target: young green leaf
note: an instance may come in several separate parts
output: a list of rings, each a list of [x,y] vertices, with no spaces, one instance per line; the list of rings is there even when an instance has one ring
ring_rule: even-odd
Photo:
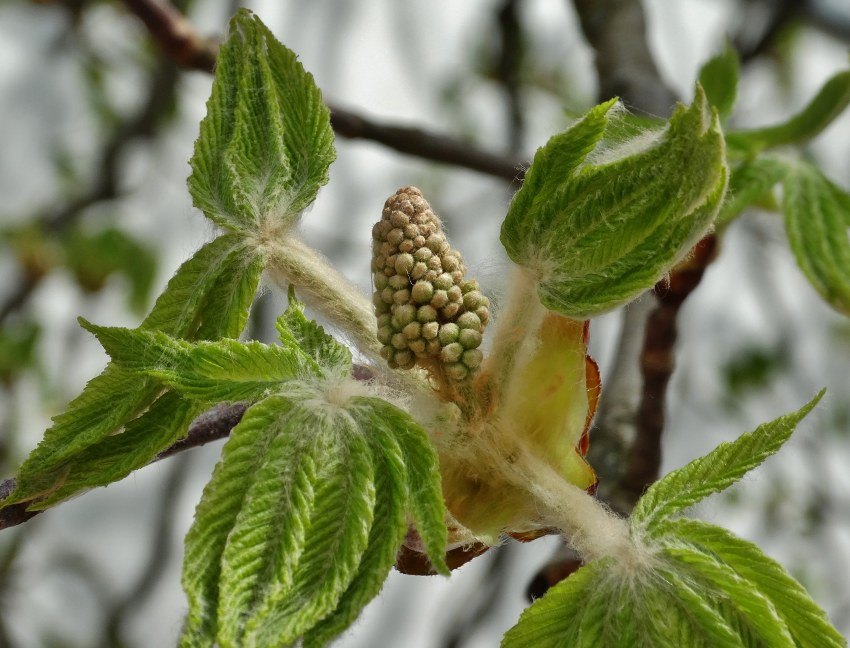
[[[829,622],[825,613],[811,598],[802,586],[788,574],[781,565],[766,555],[755,545],[737,537],[725,529],[698,521],[684,518],[666,520],[659,529],[658,537],[660,541],[678,546],[687,543],[725,563],[752,589],[768,599],[800,648],[839,648],[848,644]]]
[[[748,130],[727,132],[726,141],[730,148],[738,149],[750,155],[754,155],[766,148],[792,144],[802,144],[816,136],[831,124],[844,110],[850,102],[850,71],[844,71],[833,76],[824,85],[812,101],[797,114],[785,122],[774,126]]]
[[[799,410],[762,425],[752,432],[743,434],[733,442],[722,443],[709,454],[694,460],[682,468],[673,471],[652,485],[640,499],[632,512],[631,523],[634,528],[652,533],[663,520],[712,494],[724,490],[777,451],[788,440],[798,424],[814,407],[824,395],[825,389]]]
[[[725,192],[727,173],[724,144],[716,114],[712,114],[700,85],[691,107],[678,106],[664,132],[610,146],[600,142],[610,118],[610,104],[599,105],[565,134],[557,136],[537,152],[524,184],[514,198],[502,228],[501,241],[513,261],[532,270],[539,278],[540,301],[548,308],[576,319],[585,319],[624,304],[655,284],[710,229]]]
[[[704,592],[713,592],[714,596],[703,596],[706,600],[716,605],[723,600],[724,596],[728,598],[728,602],[722,611],[718,605],[717,613],[727,618],[730,628],[747,628],[747,633],[753,643],[774,646],[778,648],[795,648],[795,643],[786,625],[777,613],[769,600],[758,591],[751,583],[740,576],[733,567],[720,561],[713,556],[691,547],[667,546],[664,550],[664,556],[669,559],[673,569],[671,573],[681,574],[681,578],[696,585]],[[734,630],[734,634],[741,634]]]
[[[745,161],[733,167],[731,174],[728,194],[720,210],[717,220],[718,227],[729,223],[745,209],[771,195],[772,190],[786,175],[788,168],[787,162],[765,155],[761,155],[751,160]]]
[[[647,611],[647,634],[653,639],[648,642],[644,641],[644,645],[673,646],[704,646],[710,648],[721,646],[732,648],[746,648],[743,640],[726,618],[715,608],[711,590],[705,590],[678,571],[665,566],[658,569],[657,573],[660,578],[647,579],[643,585],[648,591],[641,592],[637,587],[632,595],[645,597],[662,604],[650,607]]]
[[[346,418],[340,417],[335,421],[336,448],[321,448],[317,460],[322,462],[318,475],[315,504],[308,531],[308,541],[300,557],[291,582],[270,582],[262,601],[246,621],[244,639],[247,645],[290,645],[336,609],[342,595],[352,583],[367,547],[376,500],[374,467],[368,441]]]
[[[189,339],[198,338],[236,337],[244,325],[257,288],[264,261],[262,256],[253,251],[235,235],[224,235],[205,245],[178,269],[140,328],[163,331],[173,336]],[[135,374],[112,363],[101,374],[90,381],[80,395],[69,404],[65,412],[57,416],[41,442],[18,470],[16,491],[2,503],[8,505],[45,495],[61,485],[71,469],[86,472],[83,464],[75,458],[106,439],[120,434],[124,425],[139,416],[154,402],[161,391],[161,386],[154,378]],[[100,450],[93,450],[91,456],[99,458],[100,469],[104,468]],[[122,458],[106,453],[121,464]],[[140,457],[127,448],[129,456]],[[107,445],[119,443],[106,440]]]
[[[282,539],[291,560],[295,560],[305,541],[307,515],[304,511],[312,506],[315,465],[312,459],[303,452],[304,444],[296,437],[297,431],[284,423],[295,408],[291,401],[281,396],[272,396],[249,408],[238,425],[234,427],[222,451],[222,455],[196,509],[194,522],[186,537],[183,567],[183,587],[189,600],[189,610],[181,641],[182,648],[209,646],[215,642],[218,631],[219,584],[222,577],[222,555],[229,542],[239,541],[230,535],[239,515],[248,515],[242,512],[248,492],[270,453],[277,450],[298,462],[295,476],[290,474],[290,499],[285,502],[276,497],[280,493],[270,493],[266,507],[256,500],[251,503],[257,508],[257,525],[265,527],[272,521],[286,519],[289,525]],[[274,566],[276,562],[264,554],[265,546],[248,542],[243,560],[247,573],[254,573],[253,564]],[[231,564],[229,570],[239,569],[237,565]],[[250,589],[245,596],[251,598]]]
[[[589,603],[594,593],[602,591],[610,592],[611,588],[607,586],[603,577],[611,565],[611,559],[603,559],[584,566],[554,586],[541,598],[524,611],[518,623],[506,633],[501,644],[503,648],[544,648],[575,645],[582,617],[587,613]],[[619,645],[611,642],[610,646]]]
[[[258,233],[263,227],[279,232],[294,224],[300,212],[310,204],[321,186],[327,182],[329,166],[335,156],[328,111],[311,75],[305,71],[293,53],[278,42],[262,22],[249,11],[242,8],[231,20],[229,34],[219,52],[212,92],[191,162],[192,174],[189,179],[189,188],[196,206],[218,225],[237,232]]]
[[[257,400],[280,388],[282,383],[298,377],[306,377],[310,369],[307,356],[296,346],[269,346],[256,341],[242,342],[227,338],[212,342],[203,341],[191,343],[175,339],[159,332],[113,327],[98,327],[81,319],[82,326],[94,334],[119,366],[154,377],[188,398],[206,403],[247,400]]]
[[[224,234],[203,246],[177,270],[156,302],[150,313],[139,326],[143,329],[160,331],[171,336],[188,340],[201,339],[235,338],[239,336],[247,321],[250,306],[254,299],[265,263],[265,257],[236,234]]]
[[[717,109],[720,119],[724,120],[731,112],[736,99],[739,76],[739,61],[737,52],[728,41],[724,45],[723,51],[707,61],[700,70],[698,80],[705,92],[709,103]]]
[[[413,521],[428,533],[428,549],[440,553],[431,559],[439,566],[445,551],[445,516],[434,449],[417,445],[428,438],[407,414],[379,398],[345,395],[356,392],[355,384],[346,387],[333,378],[289,383],[286,395],[272,395],[250,407],[225,446],[222,458],[205,492],[187,541],[184,582],[191,607],[182,641],[183,647],[207,645],[217,640],[221,645],[288,645],[306,636],[315,645],[340,633],[378,592],[407,530],[406,512],[410,506]],[[438,521],[443,533],[442,545],[436,539]]]
[[[349,376],[352,369],[352,355],[348,348],[326,333],[323,328],[314,321],[307,319],[304,313],[304,304],[296,299],[292,285],[289,292],[289,303],[287,308],[276,324],[281,340],[285,344],[292,342],[316,363],[320,369],[331,375]]]
[[[431,564],[437,572],[447,576],[450,572],[445,562],[447,541],[446,510],[442,492],[438,458],[435,449],[426,432],[408,413],[381,399],[360,397],[353,400],[351,413],[363,428],[382,432],[393,436],[399,444],[402,451],[407,472],[410,512]]]
[[[828,303],[840,312],[850,315],[850,240],[847,235],[850,224],[850,194],[831,182],[814,166],[801,162],[789,168],[783,182],[783,205],[786,229],[790,246],[800,267],[813,286]]]
[[[144,414],[127,423],[122,433],[105,437],[67,460],[56,473],[43,475],[52,484],[60,484],[47,497],[34,503],[28,510],[44,510],[85,490],[106,485],[120,480],[154,460],[157,455],[184,436],[190,424],[202,411],[202,407],[183,399],[174,392],[167,392],[157,399]]]
[[[373,428],[369,431],[373,457],[376,463],[376,500],[372,529],[357,574],[339,600],[336,609],[305,635],[303,642],[304,648],[318,648],[327,644],[350,625],[359,615],[363,609],[381,590],[394,562],[407,530],[406,511],[408,504],[407,473],[401,448],[388,427]]]

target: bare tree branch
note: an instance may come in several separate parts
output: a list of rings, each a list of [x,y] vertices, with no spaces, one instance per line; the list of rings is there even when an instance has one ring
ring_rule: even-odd
[[[396,151],[431,161],[449,164],[476,171],[512,182],[521,181],[526,164],[523,160],[484,151],[470,143],[444,135],[432,133],[419,128],[377,122],[351,111],[328,103],[333,128],[338,135],[351,139],[364,139],[376,142]],[[164,54],[176,63],[188,69],[212,72],[218,47],[209,40],[199,37],[182,14],[172,7],[157,0],[124,0],[125,4],[146,26]]]
[[[649,316],[641,360],[644,388],[636,419],[637,425],[635,440],[630,450],[626,472],[619,485],[618,503],[627,505],[630,510],[648,486],[658,479],[661,460],[661,440],[665,418],[665,402],[668,383],[675,367],[674,349],[677,336],[677,317],[682,304],[699,284],[708,265],[715,258],[716,240],[713,234],[701,240],[689,257],[673,270],[668,280],[659,283],[654,290],[660,304]]]
[[[627,105],[658,116],[667,116],[675,103],[675,96],[662,80],[653,59],[646,40],[646,23],[642,5],[639,0],[573,0],[585,37],[595,52],[595,61],[599,82],[599,99],[603,101],[619,96]]]
[[[213,441],[227,437],[232,429],[238,424],[247,408],[247,404],[241,403],[230,405],[217,405],[197,418],[189,427],[186,437],[176,443],[158,455],[154,461],[158,461],[188,449],[201,446]],[[20,504],[14,504],[0,509],[0,530],[21,524],[42,512],[40,511],[26,511],[33,502],[25,502]],[[0,500],[5,499],[14,491],[16,482],[13,477],[0,483]]]

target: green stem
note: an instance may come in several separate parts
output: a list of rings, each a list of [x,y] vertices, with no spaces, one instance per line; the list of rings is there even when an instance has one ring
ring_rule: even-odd
[[[299,239],[290,235],[264,241],[269,256],[268,275],[275,284],[285,289],[291,284],[295,287],[299,297],[329,320],[331,324],[351,338],[361,350],[377,356],[381,347],[376,336],[376,319],[371,302],[363,296],[358,288],[330,265],[322,255]]]
[[[537,279],[531,271],[522,267],[516,267],[511,280],[506,308],[498,314],[493,341],[482,368],[482,375],[487,381],[484,391],[490,403],[496,405],[504,400],[504,395],[511,382],[510,378],[514,373],[517,357],[526,345],[535,344],[536,335],[531,335],[538,330],[547,311],[537,298]]]

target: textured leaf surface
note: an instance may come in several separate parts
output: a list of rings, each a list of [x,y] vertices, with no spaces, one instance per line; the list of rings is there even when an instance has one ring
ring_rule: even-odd
[[[799,646],[806,648],[824,648],[846,646],[846,642],[829,622],[824,612],[811,598],[804,588],[778,563],[766,555],[755,545],[734,535],[725,529],[698,521],[682,518],[665,521],[662,531],[663,541],[675,546],[688,543],[702,551],[710,554],[733,570],[749,587],[769,600],[778,615]]]
[[[547,308],[581,320],[617,307],[654,285],[710,228],[726,189],[725,149],[716,114],[712,114],[700,86],[691,107],[678,106],[665,131],[617,143],[603,141],[612,108],[611,102],[596,107],[566,133],[555,137],[537,152],[524,184],[512,202],[501,232],[501,241],[513,261],[539,275],[539,297]]]
[[[823,396],[823,390],[814,399],[797,411],[760,426],[755,431],[743,434],[735,441],[721,444],[711,452],[670,473],[652,485],[641,498],[633,510],[631,519],[633,526],[651,531],[661,521],[711,495],[727,488],[778,450],[789,438],[798,424]]]
[[[122,479],[132,472],[149,464],[158,454],[183,437],[193,419],[201,413],[203,408],[182,399],[176,393],[168,392],[157,399],[145,413],[129,422],[121,434],[105,437],[63,463],[60,484],[46,499],[37,502],[29,509],[34,510],[46,509],[84,490],[107,485]]]
[[[252,406],[234,430],[198,508],[195,523],[188,536],[183,580],[191,606],[181,645],[198,647],[217,641],[222,645],[289,645],[306,636],[310,645],[319,645],[342,631],[380,590],[407,529],[407,513],[431,535],[430,546],[441,560],[446,548],[432,528],[438,522],[445,537],[445,515],[434,449],[418,445],[428,439],[407,414],[379,398],[346,395],[337,378],[287,384],[286,395],[273,395]],[[420,505],[410,498],[415,491],[419,495]]]
[[[106,474],[126,474],[122,466],[137,464],[143,456],[139,447],[147,447],[151,453],[148,462],[160,451],[158,442],[128,441],[126,460],[114,451],[119,442],[109,438],[120,434],[124,425],[141,415],[155,401],[161,390],[160,384],[153,378],[132,373],[111,363],[103,373],[91,380],[80,395],[69,404],[66,411],[56,417],[41,442],[22,465],[17,475],[17,489],[3,504],[11,504],[49,493],[64,482],[63,494],[73,494],[67,476],[74,471],[91,476],[96,465]],[[257,288],[264,261],[261,255],[251,252],[242,241],[233,235],[220,237],[203,247],[180,267],[140,328],[162,330],[176,337],[191,339],[201,336],[205,338],[236,337],[243,328]],[[116,464],[107,470],[105,457],[111,457]],[[184,428],[171,434],[175,440],[185,433]],[[90,468],[85,466],[85,456],[95,461]],[[157,423],[157,434],[163,431]]]
[[[325,645],[349,626],[359,615],[362,610],[380,591],[393,565],[407,530],[405,513],[408,505],[407,474],[402,451],[391,430],[372,427],[369,431],[373,446],[372,452],[376,463],[376,500],[373,522],[366,548],[355,577],[340,598],[335,611],[304,636],[304,648],[317,648]]]
[[[283,382],[307,374],[309,366],[303,352],[295,346],[269,346],[256,341],[242,342],[231,339],[223,339],[213,342],[190,343],[172,338],[162,333],[116,327],[99,327],[83,321],[84,328],[94,333],[115,362],[122,367],[154,377],[189,398],[207,403],[229,401],[256,400],[279,388]]]
[[[290,287],[289,304],[283,315],[278,319],[276,326],[282,342],[286,345],[289,340],[293,342],[312,359],[321,370],[331,374],[346,376],[350,374],[352,369],[352,355],[347,347],[325,332],[323,328],[314,321],[307,319],[304,313],[304,304],[295,298],[294,288]]]
[[[666,547],[664,555],[671,560],[685,577],[697,587],[723,594],[728,598],[728,605],[722,611],[719,605],[715,613],[728,617],[723,621],[735,635],[741,635],[735,628],[748,627],[747,638],[752,643],[769,645],[777,647],[794,648],[795,644],[786,625],[776,612],[768,599],[764,596],[748,581],[740,577],[732,567],[718,560],[713,556],[692,548]],[[711,602],[716,605],[719,598],[716,594]],[[731,621],[728,616],[734,616],[735,620]]]
[[[219,52],[212,92],[191,162],[192,170],[189,186],[195,205],[220,226],[234,231],[257,232],[266,226],[277,232],[295,223],[299,213],[313,201],[318,190],[327,180],[328,168],[335,156],[328,112],[311,75],[305,71],[292,52],[279,43],[261,21],[244,8],[231,19],[229,35]]]
[[[739,60],[736,50],[726,41],[723,51],[710,59],[702,66],[698,76],[698,81],[703,88],[710,104],[716,108],[721,119],[725,119],[732,111],[736,99],[739,76]]]
[[[850,240],[847,235],[850,224],[850,194],[828,180],[816,167],[802,162],[790,168],[783,182],[783,202],[786,230],[791,248],[800,267],[813,286],[828,303],[844,314],[850,315]]]
[[[232,431],[222,451],[222,455],[196,509],[194,522],[186,538],[182,582],[189,601],[189,611],[182,639],[181,646],[206,646],[213,643],[217,634],[217,617],[219,582],[221,578],[221,557],[254,478],[265,462],[266,456],[280,431],[277,421],[284,418],[293,408],[292,402],[276,395],[256,404],[247,410],[241,421]],[[304,514],[289,527],[288,548],[294,559],[304,545]],[[300,471],[308,473],[299,483],[312,484],[313,461],[305,457]],[[307,509],[312,503],[312,491],[303,487],[298,505]],[[262,561],[262,551],[252,550],[245,555],[244,560],[249,566],[252,561]],[[277,506],[264,509],[258,523],[280,514]],[[280,450],[287,450],[284,436],[280,442]],[[295,444],[290,451],[294,454],[299,445]]]
[[[346,418],[336,420],[336,433],[348,441],[335,454],[323,449],[320,458],[322,463],[317,482],[316,503],[309,525],[308,541],[301,555],[292,581],[280,583],[274,581],[267,587],[264,599],[247,622],[245,636],[247,643],[261,646],[292,643],[321,620],[335,610],[342,595],[346,591],[356,575],[369,539],[375,503],[374,466],[368,442]]]
[[[363,427],[392,435],[400,446],[407,470],[410,512],[432,566],[441,574],[448,575],[450,571],[445,562],[445,556],[447,543],[446,508],[443,498],[437,453],[426,432],[410,415],[389,403],[376,398],[356,398],[354,402],[354,415]]]
[[[727,134],[726,139],[729,146],[745,151],[752,155],[766,148],[775,147],[790,144],[801,144],[816,136],[834,121],[836,117],[844,111],[850,101],[850,71],[845,71],[835,75],[827,81],[812,101],[797,114],[782,124],[768,127],[744,131],[734,131]]]

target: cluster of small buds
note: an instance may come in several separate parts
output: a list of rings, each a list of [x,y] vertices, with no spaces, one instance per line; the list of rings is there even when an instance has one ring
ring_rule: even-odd
[[[419,359],[438,358],[449,377],[457,381],[464,379],[482,363],[483,355],[479,348],[484,328],[489,320],[489,301],[480,291],[478,282],[464,279],[465,269],[461,255],[449,245],[440,221],[416,187],[403,187],[386,201],[381,219],[373,228],[372,274],[375,289],[373,300],[378,320],[378,338],[382,345],[382,354],[392,368],[410,369]]]

